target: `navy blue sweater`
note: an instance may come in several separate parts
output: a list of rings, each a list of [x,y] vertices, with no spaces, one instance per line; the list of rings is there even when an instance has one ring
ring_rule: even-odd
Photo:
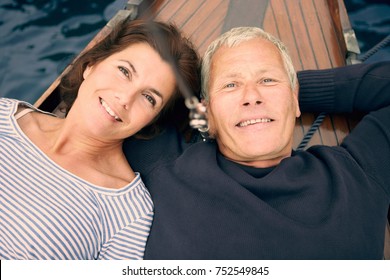
[[[293,152],[291,157],[285,159],[276,167],[262,169],[239,165],[224,158],[214,143],[197,143],[187,148],[176,133],[170,130],[154,141],[128,141],[124,149],[133,168],[141,172],[155,204],[155,216],[145,254],[145,259],[383,259],[384,233],[390,199],[390,62],[385,63],[365,64],[329,70],[299,72],[300,90],[300,105],[302,111],[349,112],[356,110],[370,112],[338,147],[315,146],[305,151]]]

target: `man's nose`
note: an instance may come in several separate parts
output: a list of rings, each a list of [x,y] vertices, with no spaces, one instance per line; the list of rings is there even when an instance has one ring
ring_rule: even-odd
[[[245,106],[254,105],[258,105],[262,103],[262,100],[261,93],[258,87],[255,85],[250,84],[245,86],[243,94],[243,100],[242,104]]]

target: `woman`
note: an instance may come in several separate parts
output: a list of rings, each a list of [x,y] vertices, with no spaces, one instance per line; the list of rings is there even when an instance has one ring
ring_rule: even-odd
[[[166,51],[175,60],[179,71],[195,92],[198,85],[198,56],[189,41],[181,36],[175,27],[157,22],[123,21],[102,41],[78,58],[68,73],[62,78],[60,87],[65,103],[69,106],[66,112],[66,118],[59,118],[49,113],[43,112],[24,102],[10,99],[0,99],[0,258],[5,259],[142,259],[153,216],[153,203],[138,173],[133,171],[122,151],[123,139],[133,135],[145,138],[151,137],[160,131],[165,122],[176,119],[179,127],[186,115],[171,66],[162,58]],[[180,116],[173,117],[175,112],[181,112]],[[164,46],[169,46],[168,50],[164,50]]]

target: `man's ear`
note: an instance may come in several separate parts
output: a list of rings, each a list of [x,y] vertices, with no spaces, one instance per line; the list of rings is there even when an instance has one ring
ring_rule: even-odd
[[[200,101],[202,107],[203,107],[205,111],[204,112],[207,118],[207,110],[208,112],[207,108],[208,104],[205,100],[206,99],[201,99],[201,103]]]
[[[299,85],[298,83],[296,87],[293,91],[294,100],[296,109],[296,118],[299,118],[301,114],[299,104]]]
[[[206,99],[201,99],[202,106],[205,108],[205,114],[207,119],[208,129],[208,133],[210,138],[215,138],[215,134],[214,123],[212,116],[210,113],[210,109],[209,108],[210,102],[205,100]]]
[[[201,99],[201,104],[199,104],[201,107],[201,109],[204,113],[208,122],[208,126],[210,123],[209,117],[210,119],[209,110],[209,101],[208,103],[205,99]]]

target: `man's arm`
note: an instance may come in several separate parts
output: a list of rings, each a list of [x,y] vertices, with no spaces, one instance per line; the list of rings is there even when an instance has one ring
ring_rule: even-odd
[[[369,112],[349,134],[341,145],[354,159],[383,189],[390,198],[390,165],[389,161],[390,155],[390,61],[370,64],[361,64],[326,70],[312,71],[303,71],[298,74],[301,86],[300,91],[300,105],[302,111],[312,112],[345,113],[356,111]]]
[[[353,111],[370,112],[390,105],[390,61],[369,64],[360,64],[324,70],[309,70],[298,72],[298,77],[300,85],[299,100],[302,112],[348,113]]]

